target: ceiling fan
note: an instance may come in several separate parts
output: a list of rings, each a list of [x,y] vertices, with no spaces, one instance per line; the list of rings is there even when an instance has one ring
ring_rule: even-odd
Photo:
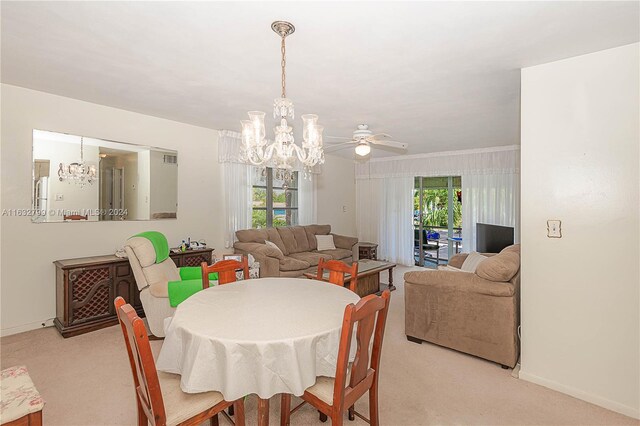
[[[406,150],[408,148],[408,144],[392,140],[391,136],[385,133],[374,134],[369,128],[368,124],[359,124],[353,134],[352,138],[328,136],[325,138],[340,139],[347,139],[350,141],[333,145],[326,148],[324,152],[331,152],[346,148],[355,145],[355,153],[360,156],[365,156],[369,154],[372,146],[384,146],[393,148]]]

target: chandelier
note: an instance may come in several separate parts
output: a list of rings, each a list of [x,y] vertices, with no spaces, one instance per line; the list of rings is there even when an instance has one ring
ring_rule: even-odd
[[[301,116],[303,123],[303,141],[300,147],[295,143],[292,128],[287,121],[287,117],[294,120],[294,109],[293,102],[286,97],[286,48],[285,41],[286,37],[294,32],[295,28],[291,23],[283,21],[274,21],[270,28],[281,37],[281,97],[275,99],[273,115],[274,119],[280,119],[279,124],[274,129],[275,138],[273,142],[268,142],[266,138],[265,125],[265,113],[260,111],[248,111],[249,120],[241,120],[242,132],[241,161],[258,166],[269,166],[279,169],[287,170],[292,169],[296,157],[303,164],[305,171],[310,171],[315,165],[324,163],[324,156],[322,135],[324,127],[317,123],[319,117],[314,114],[306,114]]]
[[[273,180],[279,181],[283,181],[281,188],[286,191],[291,187],[295,180],[295,172],[287,169],[275,168],[273,171]],[[267,172],[266,168],[262,168],[260,179],[263,183],[267,180]]]
[[[59,164],[58,176],[60,181],[72,181],[78,184],[83,185],[87,183],[92,184],[95,179],[97,174],[95,165],[88,165],[84,163],[83,152],[83,137],[81,137],[80,150],[80,162],[71,163],[67,165],[63,163]]]

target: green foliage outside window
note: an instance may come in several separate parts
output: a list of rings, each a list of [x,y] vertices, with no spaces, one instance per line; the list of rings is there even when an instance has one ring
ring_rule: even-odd
[[[435,226],[447,228],[448,224],[448,189],[423,189],[423,201],[424,205],[423,214],[423,227],[433,227]],[[454,187],[453,206],[453,227],[457,228],[462,226],[462,205],[457,198],[456,193],[462,189]],[[418,212],[420,208],[419,204],[420,200],[419,195],[419,191],[414,191],[414,212]]]

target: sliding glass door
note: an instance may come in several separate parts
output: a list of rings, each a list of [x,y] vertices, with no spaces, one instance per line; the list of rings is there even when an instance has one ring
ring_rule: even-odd
[[[449,176],[447,177],[416,177],[414,183],[414,259],[416,265],[435,268],[440,264],[446,264],[452,255],[461,250],[462,232],[461,226],[462,218],[461,178],[457,176]]]

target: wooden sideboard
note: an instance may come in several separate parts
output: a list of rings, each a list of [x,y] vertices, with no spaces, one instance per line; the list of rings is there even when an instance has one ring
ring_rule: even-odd
[[[113,303],[116,297],[121,296],[135,308],[140,316],[145,316],[140,300],[138,289],[128,259],[109,255],[55,261],[56,271],[56,316],[54,324],[63,337],[70,337],[117,324],[118,320]],[[207,248],[169,254],[178,267],[187,266],[199,266],[203,262],[211,263],[213,249]]]

